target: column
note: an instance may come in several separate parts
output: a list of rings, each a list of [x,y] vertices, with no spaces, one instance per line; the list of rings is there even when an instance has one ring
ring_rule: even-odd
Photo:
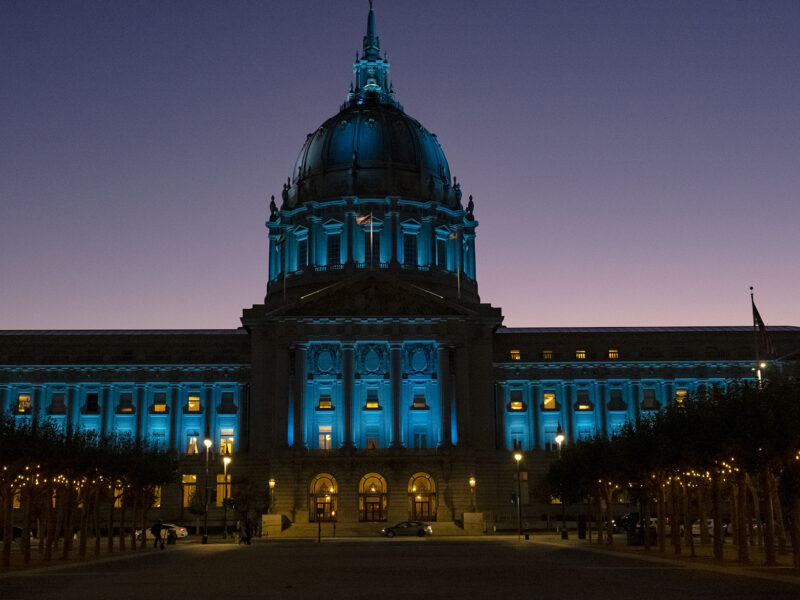
[[[565,422],[563,431],[567,437],[566,441],[569,442],[575,441],[576,437],[573,427],[573,410],[572,385],[569,383],[563,383],[563,388],[564,406],[563,406]]]
[[[455,348],[454,361],[455,359],[455,389],[458,444],[463,447],[469,447],[472,439],[472,428],[479,425],[472,422],[471,417],[472,411],[470,406],[469,385],[469,376],[470,372],[468,364],[467,348],[462,345]]]
[[[631,415],[633,415],[633,419],[635,423],[638,423],[640,419],[640,404],[639,381],[629,383],[631,389],[630,400],[631,405],[629,409]]]
[[[307,344],[301,344],[295,348],[295,358],[293,388],[293,448],[298,450],[305,448],[304,431],[304,397],[306,378],[306,365]]]
[[[495,416],[495,449],[500,450],[505,449],[506,445],[505,426],[505,382],[495,382],[494,387],[494,398],[495,404],[494,408]]]
[[[67,407],[66,426],[66,431],[70,431],[77,427],[79,419],[79,403],[77,391],[77,385],[71,384],[67,386],[65,399]]]
[[[342,363],[342,380],[343,390],[344,412],[345,439],[344,444],[345,447],[353,447],[353,429],[352,425],[353,417],[353,389],[354,371],[354,344],[345,342],[342,346],[343,350]]]
[[[438,347],[438,374],[440,397],[442,436],[442,446],[446,448],[452,446],[451,427],[451,404],[449,378],[449,347],[440,344]]]
[[[531,425],[533,436],[533,449],[543,449],[543,446],[541,438],[541,427],[540,406],[541,402],[540,397],[540,385],[535,383],[530,383],[530,399]]]
[[[214,450],[219,451],[218,445],[220,440],[216,438],[216,433],[215,429],[216,421],[216,409],[214,399],[214,385],[206,382],[203,386],[204,390],[204,401],[203,405],[205,429],[205,435],[212,440]]]
[[[34,425],[38,422],[43,411],[43,396],[44,396],[42,384],[34,384],[31,402],[31,409],[32,421]]]
[[[182,408],[180,404],[181,401],[180,386],[173,384],[170,387],[170,394],[171,398],[169,407],[170,411],[170,433],[169,446],[170,450],[181,452],[183,449],[178,438],[181,432],[182,422]]]
[[[238,403],[237,413],[238,425],[235,451],[249,451],[249,386],[241,382],[238,386]]]
[[[141,384],[137,384],[135,387],[136,398],[135,403],[135,440],[140,441],[146,438],[145,432],[143,430],[145,423],[144,410],[146,409],[144,397],[145,393],[145,385]]]
[[[109,385],[103,384],[101,387],[100,397],[101,405],[101,436],[106,437],[109,433],[110,427],[109,425],[112,413],[111,400],[111,390]]]
[[[390,237],[391,249],[390,262],[395,265],[397,264],[397,246],[398,238],[399,216],[397,212],[386,213],[389,218],[390,228]]]
[[[392,422],[393,430],[392,447],[403,447],[400,423],[401,418],[402,386],[402,375],[401,371],[402,365],[402,344],[393,342],[390,346],[390,369],[391,391],[393,420]]]
[[[608,421],[607,408],[606,385],[604,382],[600,383],[596,382],[595,385],[597,391],[596,396],[596,408],[599,412],[600,429],[604,438],[608,439]]]

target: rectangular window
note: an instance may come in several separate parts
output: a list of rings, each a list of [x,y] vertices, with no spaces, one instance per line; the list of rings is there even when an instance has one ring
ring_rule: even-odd
[[[576,410],[581,411],[591,411],[593,408],[593,406],[589,399],[589,394],[588,390],[578,390],[577,395]]]
[[[339,233],[329,233],[327,236],[327,265],[341,265],[341,237]]]
[[[198,454],[198,438],[195,434],[188,437],[187,446],[187,454],[191,455]]]
[[[619,350],[617,349],[613,349],[613,348],[608,350],[608,358],[613,360],[614,359],[618,359],[619,357]]]
[[[553,360],[554,356],[553,351],[551,350],[543,350],[542,353],[542,359],[545,360]]]
[[[86,398],[85,413],[99,413],[99,393],[87,393]]]
[[[608,410],[620,411],[628,409],[624,401],[623,402],[622,390],[618,389],[611,389],[610,392],[610,396],[608,406]]]
[[[378,394],[377,390],[368,390],[367,395],[365,407],[367,409],[380,409]]]
[[[522,390],[511,390],[510,393],[509,411],[524,411],[526,408],[522,398]]]
[[[447,267],[446,244],[446,239],[437,238],[436,243],[436,263],[439,268],[446,269]]]
[[[189,474],[184,474],[182,477],[183,505],[185,507],[191,507],[192,499],[196,492],[197,484],[197,475]]]
[[[649,411],[654,411],[660,408],[657,402],[656,398],[656,394],[654,389],[643,389],[643,397],[641,407],[642,410]]]
[[[224,473],[219,473],[216,477],[216,507],[223,507],[223,499],[232,496],[231,489],[231,474],[227,473],[227,481]]]
[[[228,455],[233,454],[234,442],[234,437],[231,435],[225,435],[224,430],[220,439],[220,446],[219,455]]]
[[[512,349],[509,351],[510,359],[514,361],[518,361],[521,360],[521,354],[520,350],[516,349]]]
[[[318,448],[322,450],[332,450],[332,426],[319,426],[318,431]]]
[[[153,502],[151,506],[153,508],[160,508],[162,499],[162,486],[156,485],[153,489]]]
[[[558,408],[556,401],[556,394],[553,392],[544,392],[543,397],[543,410],[557,410]]]
[[[30,414],[31,410],[31,399],[30,394],[22,393],[18,394],[17,407],[16,412],[19,414]]]
[[[417,265],[417,237],[416,233],[405,233],[403,237],[403,264],[408,267],[415,266]]]
[[[127,414],[134,413],[133,398],[133,394],[129,392],[125,392],[120,394],[120,398],[117,410],[118,414],[119,413]]]
[[[317,408],[319,410],[331,410],[333,409],[331,396],[327,394],[322,394],[319,398],[319,402]]]
[[[155,392],[153,399],[153,413],[167,413],[167,401],[165,392]]]
[[[579,360],[587,359],[586,358],[586,350],[584,349],[577,349],[575,352],[575,358]]]
[[[428,408],[426,402],[426,397],[422,394],[414,394],[413,400],[412,409],[424,409]]]
[[[677,389],[675,393],[675,403],[679,405],[684,405],[687,395],[687,389]]]
[[[298,240],[297,269],[302,270],[308,266],[308,242],[307,238],[302,238],[304,239]]]
[[[414,449],[423,449],[427,448],[427,438],[425,432],[414,432]]]
[[[192,413],[197,413],[201,412],[200,396],[197,394],[189,394],[187,402],[187,412]]]
[[[51,397],[51,401],[47,413],[53,415],[62,415],[66,414],[65,393],[53,393]]]
[[[237,412],[237,408],[234,401],[234,392],[222,392],[220,405],[218,411],[219,413],[230,414]]]

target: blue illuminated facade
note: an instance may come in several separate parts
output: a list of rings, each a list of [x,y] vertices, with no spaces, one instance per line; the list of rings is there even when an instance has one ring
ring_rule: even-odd
[[[188,496],[205,470],[203,439],[211,439],[212,479],[222,472],[219,454],[233,455],[231,497],[240,486],[258,490],[251,510],[264,516],[265,532],[280,534],[316,535],[316,521],[337,519],[352,534],[375,534],[374,521],[437,520],[437,532],[471,532],[465,513],[479,516],[470,523],[503,523],[517,518],[507,499],[517,491],[516,467],[508,452],[517,445],[524,451],[523,513],[536,518],[549,507],[538,502],[533,483],[552,460],[556,430],[562,429],[566,443],[597,435],[612,436],[620,427],[698,392],[756,376],[750,327],[598,328],[504,328],[501,309],[481,302],[477,286],[475,202],[464,198],[436,136],[406,114],[396,99],[370,10],[361,54],[354,63],[352,87],[338,113],[309,134],[277,201],[273,196],[266,225],[269,243],[265,301],[243,310],[240,329],[183,331],[0,331],[0,405],[19,419],[51,419],[62,426],[130,436],[180,453],[179,479],[164,488],[160,517],[188,520]],[[788,368],[800,355],[800,327],[771,327],[777,354],[760,367],[767,373]],[[222,508],[213,506],[211,523],[222,520]],[[477,482],[474,498],[467,483],[472,476]]]

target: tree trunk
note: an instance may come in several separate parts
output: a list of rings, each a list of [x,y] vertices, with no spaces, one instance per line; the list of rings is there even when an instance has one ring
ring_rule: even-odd
[[[640,530],[643,536],[643,542],[645,551],[650,551],[651,547],[650,538],[651,540],[650,531],[650,495],[648,490],[647,496],[640,506]]]
[[[50,489],[45,506],[45,522],[44,529],[45,533],[44,544],[44,553],[43,560],[49,563],[52,559],[52,545],[54,530],[54,519],[55,517],[53,504],[53,500],[56,496],[55,493],[55,489]]]
[[[6,568],[10,566],[10,560],[13,535],[13,505],[14,489],[7,489],[7,493],[2,497],[3,503],[3,527],[4,533],[2,557],[2,566]],[[11,536],[6,532],[12,532]]]
[[[140,548],[144,549],[147,545],[146,535],[147,531],[148,516],[149,508],[149,504],[145,497],[142,510],[142,536],[140,542]]]
[[[658,486],[658,506],[657,513],[658,541],[659,549],[662,553],[665,552],[666,546],[666,525],[665,521],[666,517],[665,513],[666,495],[665,484],[659,479]]]
[[[61,560],[66,560],[69,556],[72,544],[73,512],[73,502],[72,495],[73,493],[71,488],[68,483],[65,488],[64,499],[65,504],[64,508],[63,531],[63,537],[64,537],[61,556]]]
[[[713,527],[713,554],[715,559],[721,562],[724,560],[722,523],[721,512],[721,492],[719,482],[719,474],[716,470],[712,470],[711,475],[711,489],[712,503]]]
[[[749,504],[752,508],[751,512],[756,524],[757,536],[753,535],[753,519],[748,515],[747,523],[748,523],[749,542],[751,546],[756,545],[756,540],[759,548],[763,548],[763,531],[760,507],[760,499],[756,488],[749,474],[746,477],[747,487],[752,497],[752,504]]]
[[[793,552],[793,565],[795,569],[800,569],[800,497],[795,496],[792,500],[790,509],[791,511],[791,520],[790,535]]]
[[[140,495],[138,491],[132,493],[133,497],[132,516],[131,528],[130,533],[130,538],[131,546],[132,550],[136,550],[137,546],[136,541],[137,517],[137,513],[139,506],[139,501]]]
[[[698,514],[700,522],[700,542],[703,547],[709,544],[709,534],[707,525],[708,517],[706,510],[706,503],[704,490],[702,482],[697,488],[697,492]]]
[[[33,490],[29,487],[25,487],[21,493],[22,511],[23,520],[22,525],[22,534],[20,539],[20,543],[23,559],[23,563],[26,565],[30,563],[31,553],[31,520],[33,496]]]
[[[747,539],[747,516],[748,512],[747,507],[747,487],[744,473],[739,473],[737,479],[737,494],[738,498],[737,505],[737,524],[736,529],[737,537],[738,561],[743,564],[749,563],[749,549]]]
[[[683,513],[683,520],[684,542],[688,547],[692,558],[696,556],[695,552],[694,541],[692,530],[692,523],[693,521],[690,508],[691,508],[688,486],[682,485]]]
[[[113,536],[114,518],[115,490],[112,485],[110,496],[110,503],[108,517],[107,547],[108,553],[113,553],[114,549],[114,540]]]
[[[784,518],[784,513],[780,497],[777,487],[778,487],[777,478],[774,474],[770,474],[769,479],[769,491],[772,502],[777,529],[776,534],[779,554],[783,555],[787,553],[787,535]]]
[[[125,533],[126,517],[127,508],[125,498],[121,496],[120,518],[119,539],[119,547],[120,551],[126,551],[126,537]]]
[[[731,517],[730,526],[732,530],[732,541],[733,545],[738,546],[739,544],[740,534],[738,518],[739,514],[739,506],[738,489],[735,483],[730,483],[730,490]]]
[[[596,523],[598,534],[598,539],[597,541],[598,545],[602,545],[604,542],[604,529],[602,525],[602,494],[598,494],[596,502],[597,510],[596,519]]]
[[[768,566],[776,566],[775,539],[775,529],[773,505],[769,487],[770,473],[768,468],[765,468],[760,471],[759,480],[764,500],[765,524],[765,544],[764,548],[765,558],[765,564]]]
[[[63,532],[63,527],[65,512],[65,500],[66,490],[64,486],[60,486],[57,490],[56,499],[56,520],[54,528],[53,545],[55,551],[58,552],[59,546],[59,541]]]
[[[682,548],[680,530],[680,483],[673,477],[670,488],[671,512],[671,537],[674,554],[679,556],[682,552]]]
[[[81,559],[85,558],[87,549],[88,525],[90,506],[90,500],[91,492],[88,487],[84,486],[81,491],[81,495],[83,499],[81,508],[79,529],[80,533],[79,546],[79,556]]]
[[[606,485],[605,488],[607,511],[607,538],[608,536],[607,545],[613,545],[613,495],[614,489],[611,485]]]
[[[100,506],[102,498],[100,486],[95,486],[94,491],[93,519],[94,535],[94,553],[96,556],[100,554],[101,546],[100,512]]]

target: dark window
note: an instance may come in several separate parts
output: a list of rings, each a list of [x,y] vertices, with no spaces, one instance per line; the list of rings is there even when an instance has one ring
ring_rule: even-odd
[[[86,396],[85,413],[99,413],[99,393],[88,393]]]
[[[446,239],[437,238],[436,243],[436,263],[438,267],[445,269],[447,267],[446,244]]]
[[[644,389],[643,392],[643,397],[641,407],[642,410],[648,411],[652,411],[659,410],[660,407],[656,399],[655,389]]]
[[[339,233],[329,233],[327,236],[327,265],[341,265],[341,237]]]
[[[426,433],[422,432],[414,432],[414,449],[423,449],[427,448],[427,440]]]
[[[130,414],[135,412],[133,404],[133,397],[132,393],[126,392],[120,393],[120,399],[117,408],[116,412],[119,414]]]
[[[51,415],[62,415],[66,414],[65,393],[54,393],[51,397],[50,405],[47,410],[47,413]]]
[[[589,399],[589,394],[588,390],[577,390],[577,398],[575,406],[575,410],[582,411],[589,411],[593,410],[594,406]]]
[[[222,414],[231,414],[237,412],[237,408],[234,402],[234,392],[222,392],[221,397],[221,402],[219,407],[218,412]]]
[[[426,399],[423,394],[415,394],[413,398],[413,402],[412,409],[427,409]]]
[[[308,266],[308,242],[307,237],[298,241],[297,269],[299,270],[303,269]]]
[[[414,233],[404,233],[403,247],[404,253],[403,258],[405,266],[417,266],[417,235]]]
[[[623,400],[622,394],[622,390],[616,389],[612,389],[610,392],[610,396],[608,405],[608,409],[614,411],[621,411],[627,409],[627,405]]]

